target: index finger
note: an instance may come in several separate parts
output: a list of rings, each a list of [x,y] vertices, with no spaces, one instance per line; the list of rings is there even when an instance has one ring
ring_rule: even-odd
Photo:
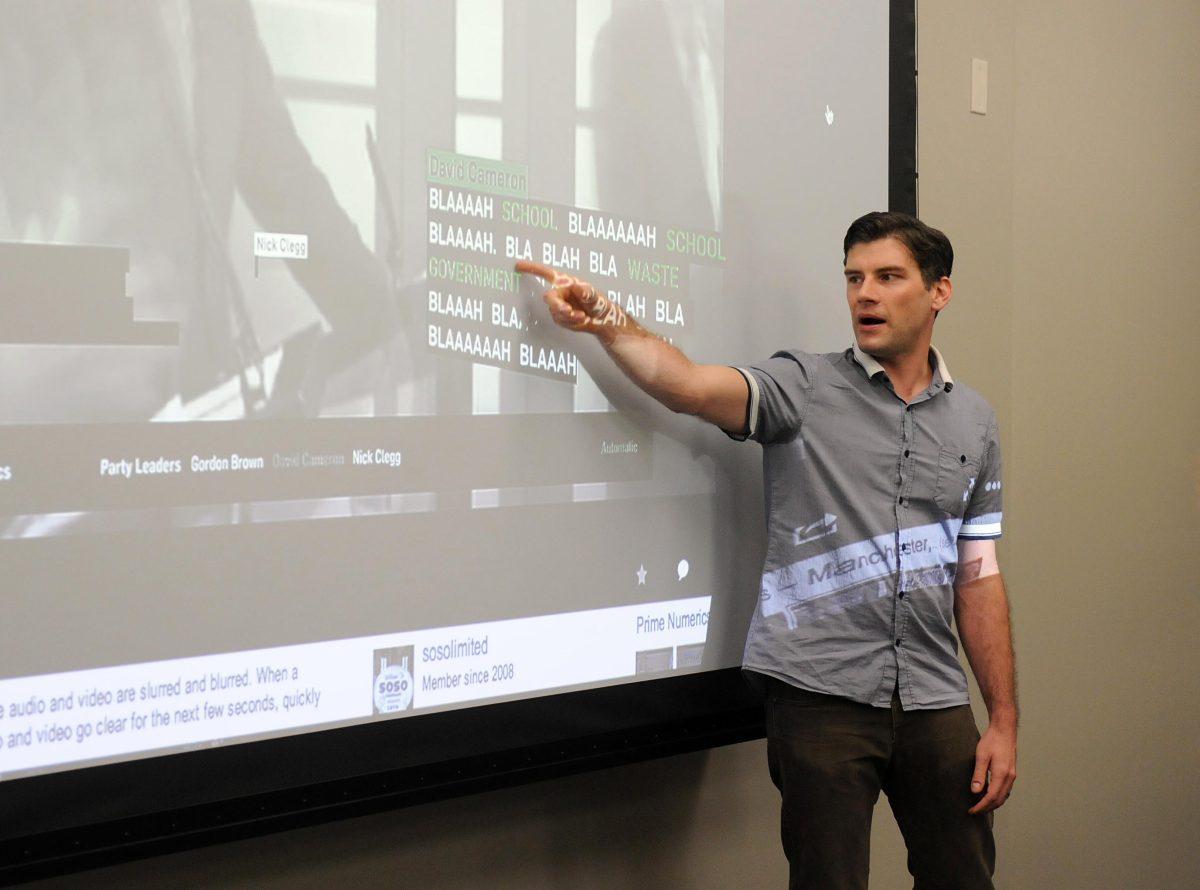
[[[527,273],[536,275],[544,279],[547,283],[552,284],[560,277],[558,272],[550,267],[530,261],[524,260],[518,260],[515,265],[516,270],[521,273]]]

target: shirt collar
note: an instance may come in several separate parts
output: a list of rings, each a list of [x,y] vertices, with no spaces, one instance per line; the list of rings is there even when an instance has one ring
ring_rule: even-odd
[[[853,357],[867,373],[869,378],[874,378],[876,374],[885,372],[883,366],[871,356],[862,351],[856,341],[852,346]],[[949,392],[954,387],[954,382],[946,365],[943,357],[937,348],[931,345],[931,365],[940,377],[945,386],[945,391]]]

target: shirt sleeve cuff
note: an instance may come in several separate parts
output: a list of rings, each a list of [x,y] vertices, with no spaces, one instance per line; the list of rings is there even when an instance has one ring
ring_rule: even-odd
[[[738,371],[746,381],[748,388],[746,422],[744,428],[747,431],[743,434],[736,434],[725,430],[725,434],[736,441],[744,441],[748,439],[753,439],[757,430],[760,398],[760,392],[758,383],[754,375],[746,369],[739,367],[733,369]]]
[[[989,513],[965,519],[958,533],[960,538],[978,539],[995,539],[1001,537],[1002,531],[1002,513]]]

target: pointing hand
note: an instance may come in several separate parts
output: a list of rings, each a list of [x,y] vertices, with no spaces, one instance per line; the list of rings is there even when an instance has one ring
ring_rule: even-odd
[[[591,284],[541,264],[523,260],[517,262],[515,267],[518,272],[537,275],[551,286],[542,295],[555,322],[566,329],[596,333],[601,326],[625,324],[625,316],[620,307],[599,293]]]

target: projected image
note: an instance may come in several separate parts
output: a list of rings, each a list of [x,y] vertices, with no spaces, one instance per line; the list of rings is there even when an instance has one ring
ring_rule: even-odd
[[[757,458],[694,419],[669,413],[627,381],[598,348],[557,329],[544,310],[541,281],[515,272],[519,259],[585,277],[640,322],[702,362],[746,363],[786,346],[834,350],[850,343],[839,279],[841,235],[850,218],[887,204],[887,3],[820,4],[750,16],[716,0],[458,0],[442,4],[393,0],[149,0],[98,5],[83,0],[9,1],[0,44],[0,527],[6,579],[0,638],[0,779],[160,753],[736,665],[759,590]]]
[[[235,4],[125,3],[102,16],[64,1],[12,5],[3,51],[6,121],[0,129],[3,287],[2,374],[0,421],[49,423],[214,419],[340,414],[446,413],[455,409],[427,396],[437,389],[436,369],[424,366],[426,399],[414,398],[409,341],[483,365],[576,384],[579,359],[539,337],[540,314],[511,268],[514,258],[535,259],[601,277],[631,312],[678,336],[695,327],[690,265],[720,266],[721,4],[579,4],[575,21],[576,96],[562,109],[536,60],[506,52],[503,2],[459,2],[450,40],[430,42],[430,55],[454,57],[453,96],[434,97],[404,79],[424,67],[382,56],[371,66],[377,45],[401,44],[400,28],[381,29],[371,4],[347,2],[341,15],[327,13],[345,39],[332,55],[310,22],[285,15],[286,3]],[[449,138],[429,142],[424,158],[376,139],[375,127],[391,131],[430,116]],[[574,144],[528,162],[543,117],[574,121]],[[470,386],[474,413],[500,410],[498,376],[476,370]],[[504,104],[505,77],[525,87],[530,108],[515,116]],[[645,153],[644,132],[670,125],[671,143]],[[364,365],[332,395],[327,385],[356,361]],[[427,187],[403,216],[396,202]],[[654,78],[656,92],[637,89],[642,77]],[[635,75],[623,60],[645,58]]]
[[[542,21],[526,3],[464,0],[436,14],[399,3],[340,2],[314,9],[286,2],[120,4],[104,16],[81,3],[14,4],[0,51],[6,117],[0,131],[0,421],[6,428],[8,538],[132,528],[274,521],[347,513],[437,509],[436,492],[462,481],[441,454],[447,428],[430,417],[486,416],[462,442],[462,464],[484,468],[470,486],[476,506],[711,491],[711,468],[692,466],[697,449],[654,454],[695,434],[684,425],[668,431],[654,408],[602,362],[587,361],[547,322],[534,284],[515,274],[514,260],[534,259],[593,276],[631,313],[689,348],[724,334],[711,310],[722,296],[723,4],[579,2]],[[538,461],[494,462],[482,447],[499,437]],[[573,92],[537,49],[547,40],[574,70]],[[586,466],[561,454],[597,448],[612,459]],[[562,134],[548,145],[543,134],[552,119]],[[250,505],[235,514],[208,505]],[[366,428],[352,419],[392,419]]]

